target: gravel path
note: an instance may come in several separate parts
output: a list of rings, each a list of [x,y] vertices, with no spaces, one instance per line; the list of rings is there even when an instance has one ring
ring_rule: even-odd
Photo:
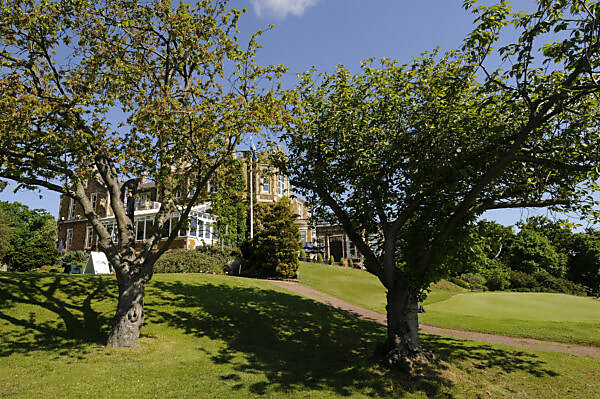
[[[525,338],[521,338],[499,335],[467,331],[442,328],[420,324],[420,330],[430,334],[473,340],[487,343],[507,345],[522,348],[566,353],[578,355],[583,355],[598,359],[600,359],[600,350],[594,347],[584,346]],[[385,315],[347,302],[340,299],[292,281],[270,280],[265,280],[272,284],[352,314],[358,317],[385,325],[386,321]]]

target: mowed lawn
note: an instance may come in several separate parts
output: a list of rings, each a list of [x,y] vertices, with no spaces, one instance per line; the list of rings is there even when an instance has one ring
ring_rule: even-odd
[[[421,378],[409,380],[398,374],[385,371],[373,363],[372,352],[385,333],[384,328],[305,298],[282,291],[265,282],[231,277],[195,274],[179,275],[156,275],[147,289],[144,329],[135,349],[107,349],[103,347],[116,301],[115,276],[81,276],[2,273],[0,277],[0,398],[235,398],[258,397],[286,398],[437,397],[490,397],[575,398],[600,396],[600,361],[583,357],[514,349],[434,336],[424,336],[424,345],[436,353],[443,362],[434,366]]]
[[[520,337],[526,337],[563,342],[600,346],[600,300],[590,297],[580,297],[562,294],[542,293],[494,292],[479,293],[466,290],[448,282],[443,281],[432,286],[432,290],[424,304],[427,313],[420,315],[420,321],[434,326]],[[364,307],[380,312],[385,313],[385,290],[377,278],[366,272],[360,270],[328,265],[302,263],[300,277],[301,283]]]

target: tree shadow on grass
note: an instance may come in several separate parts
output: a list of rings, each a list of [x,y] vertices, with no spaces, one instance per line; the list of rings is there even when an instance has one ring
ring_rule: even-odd
[[[440,358],[449,363],[453,363],[459,361],[469,361],[476,369],[482,369],[497,368],[505,373],[524,372],[536,377],[543,377],[547,376],[554,377],[560,375],[546,366],[549,366],[536,355],[530,352],[526,352],[515,349],[502,349],[486,344],[472,341],[426,334],[421,337],[424,345],[432,350]]]
[[[388,373],[374,366],[372,356],[376,345],[384,333],[383,327],[371,322],[361,320],[322,304],[298,296],[267,289],[237,287],[228,285],[203,284],[199,285],[154,281],[149,289],[152,294],[152,302],[146,305],[146,319],[152,323],[166,323],[194,336],[222,340],[227,344],[219,352],[209,354],[215,364],[228,364],[234,372],[221,376],[221,380],[230,382],[234,391],[244,387],[240,374],[263,374],[268,382],[254,383],[247,387],[252,393],[261,394],[274,391],[284,393],[300,389],[332,391],[341,396],[349,396],[357,391],[377,396],[389,396],[390,392],[425,391],[430,396],[442,396],[449,382],[442,377],[442,370],[433,370],[426,380],[405,382],[398,379],[381,378]],[[164,310],[167,303],[171,308]]]
[[[89,343],[104,344],[108,335],[108,326],[110,319],[108,314],[99,312],[93,309],[93,303],[116,298],[115,286],[105,279],[94,276],[44,275],[29,273],[5,273],[0,276],[0,321],[7,326],[2,331],[0,342],[0,357],[8,356],[14,353],[26,353],[36,350],[60,350],[56,354],[62,355],[67,354],[67,350]]]
[[[259,373],[264,375],[268,382],[256,383],[248,387],[252,393],[262,394],[272,391],[285,393],[295,389],[333,391],[338,395],[347,396],[356,391],[369,395],[401,397],[404,392],[424,392],[430,397],[451,397],[452,381],[446,377],[446,364],[442,362],[434,365],[419,378],[408,378],[398,373],[387,372],[374,365],[373,353],[377,343],[385,337],[385,328],[375,323],[359,319],[344,312],[302,297],[267,289],[247,288],[224,285],[153,281],[152,285],[152,302],[147,304],[146,318],[150,322],[167,324],[193,336],[224,340],[227,346],[219,352],[210,354],[212,361],[218,364],[229,364],[237,373]],[[543,363],[530,354],[505,351],[488,346],[475,344],[471,347],[469,342],[432,336],[424,336],[426,346],[444,360],[448,361],[469,359],[486,365],[499,367],[507,373],[523,370],[535,376],[550,375],[550,371],[543,368]],[[241,389],[243,385],[241,375],[229,373],[220,377],[224,381],[234,382],[233,389]],[[244,353],[244,360],[240,360],[239,353]]]

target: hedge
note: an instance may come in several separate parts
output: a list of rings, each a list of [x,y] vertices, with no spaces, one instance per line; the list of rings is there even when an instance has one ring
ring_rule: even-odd
[[[235,259],[240,254],[233,250],[222,250],[216,247],[202,246],[194,250],[177,249],[166,253],[158,259],[154,266],[154,273],[200,273],[223,274],[225,265],[231,260]]]

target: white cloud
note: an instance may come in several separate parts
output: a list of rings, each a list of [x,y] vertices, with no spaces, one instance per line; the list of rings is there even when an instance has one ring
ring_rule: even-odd
[[[320,0],[251,0],[254,10],[258,16],[262,16],[266,14],[271,14],[276,16],[279,18],[285,18],[289,13],[298,16],[302,16],[307,8],[315,5]]]

